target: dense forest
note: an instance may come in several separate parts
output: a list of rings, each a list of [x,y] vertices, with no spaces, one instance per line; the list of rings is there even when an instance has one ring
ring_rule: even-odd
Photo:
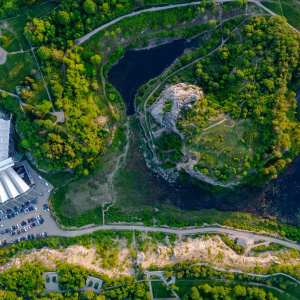
[[[267,18],[259,16],[250,19],[238,30],[232,31],[242,21],[238,19],[225,22],[222,32],[223,38],[228,38],[227,42],[211,55],[200,60],[191,67],[169,78],[166,83],[173,84],[184,82],[195,84],[204,90],[205,98],[195,103],[192,108],[184,110],[177,122],[177,129],[184,134],[184,139],[178,144],[173,133],[157,140],[157,145],[160,151],[160,159],[176,164],[181,158],[177,151],[184,146],[190,148],[201,158],[194,167],[195,172],[199,170],[203,173],[224,183],[234,179],[245,182],[257,183],[277,177],[277,173],[281,170],[299,154],[300,146],[300,129],[295,91],[300,80],[299,48],[300,36],[279,16]],[[215,30],[209,41],[202,44],[199,50],[182,56],[178,69],[210,53],[220,42],[220,31]],[[201,128],[209,126],[208,121],[211,117],[217,117],[223,115],[233,121],[225,126],[222,132],[222,125],[214,128],[216,135],[207,133],[205,137]],[[225,143],[226,147],[222,144],[230,129],[234,130],[240,126]],[[153,104],[156,96],[161,90],[160,88],[149,100],[148,106]],[[243,132],[243,136],[238,136],[238,131]]]
[[[136,282],[139,279],[144,279],[143,274],[143,270],[141,268],[141,276],[137,278],[122,276],[118,278],[111,278],[107,276],[77,265],[63,263],[59,263],[53,271],[39,263],[26,263],[18,269],[14,267],[1,273],[0,276],[0,299],[22,300],[25,299],[45,299],[61,300],[65,299],[80,300],[131,299],[143,299],[147,300],[151,299],[148,281]],[[272,292],[266,290],[263,286],[274,286],[284,290],[292,291],[296,291],[298,285],[286,278],[279,278],[263,279],[245,274],[226,273],[215,270],[208,266],[192,265],[196,262],[187,260],[176,264],[172,266],[168,265],[162,269],[166,278],[172,275],[172,268],[176,277],[176,284],[172,284],[168,287],[175,291],[186,300],[190,299],[194,300],[209,299],[236,299],[275,300],[277,299]],[[62,289],[69,289],[68,292],[61,293],[51,292],[47,294],[45,292],[43,272],[54,271],[58,273],[59,287]],[[100,295],[91,290],[79,291],[81,288],[85,287],[87,276],[93,276],[103,280],[102,290]],[[149,270],[155,270],[159,269],[155,265],[151,265]],[[50,282],[54,278],[46,278],[46,282]],[[244,284],[237,284],[236,281],[242,281]],[[259,281],[261,286],[256,286]],[[227,281],[224,286],[224,279]]]
[[[215,56],[201,61],[196,67],[195,74],[200,84],[205,90],[213,108],[219,109],[225,113],[231,113],[231,117],[235,119],[241,118],[253,120],[252,125],[245,131],[243,139],[245,143],[256,150],[256,155],[244,161],[249,169],[256,170],[263,176],[270,178],[276,177],[277,172],[299,154],[300,146],[300,127],[297,117],[297,105],[294,90],[299,79],[299,46],[300,38],[298,34],[285,24],[283,19],[279,17],[272,17],[268,20],[264,17],[254,17],[241,30],[243,43],[235,42],[240,37],[235,33],[230,35],[231,42],[220,48]],[[221,67],[216,69],[216,60]],[[227,173],[225,169],[219,173]]]
[[[58,123],[55,116],[48,113],[53,109],[51,103],[45,100],[37,104],[33,93],[36,89],[35,78],[38,70],[32,70],[21,84],[26,87],[21,94],[22,101],[29,104],[21,110],[12,110],[15,105],[13,100],[4,93],[0,95],[1,108],[8,113],[13,113],[16,121],[16,128],[22,139],[19,149],[25,149],[32,155],[39,166],[45,169],[63,170],[70,169],[76,169],[76,174],[88,174],[99,168],[101,156],[106,152],[108,143],[113,146],[120,144],[116,130],[115,139],[111,140],[113,124],[118,124],[120,117],[119,113],[125,108],[119,96],[108,83],[106,86],[108,97],[106,100],[105,91],[99,92],[99,86],[103,80],[103,72],[102,57],[105,53],[100,43],[97,48],[92,50],[74,45],[75,39],[90,31],[94,28],[116,17],[132,10],[134,6],[139,4],[135,2],[126,2],[100,3],[89,0],[87,1],[61,1],[61,6],[42,19],[28,18],[25,34],[33,45],[40,46],[36,52],[41,64],[42,71],[48,79],[55,111],[64,111],[66,123]],[[122,29],[118,28],[113,32],[101,32],[102,36],[106,34],[117,36],[123,35],[128,36],[135,34],[134,26],[141,33],[146,26],[156,28],[175,24],[188,20],[204,11],[206,6],[211,6],[204,3],[202,9],[197,7],[185,8],[159,13],[162,18],[156,19],[157,15],[153,13],[136,17],[130,21],[122,21]],[[113,62],[124,54],[124,50],[121,45],[109,58]]]

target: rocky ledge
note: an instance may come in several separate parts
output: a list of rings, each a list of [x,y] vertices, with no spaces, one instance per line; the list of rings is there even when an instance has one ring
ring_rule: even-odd
[[[176,126],[177,120],[180,116],[182,110],[185,109],[191,108],[195,102],[203,98],[203,94],[202,90],[198,87],[193,85],[188,85],[184,83],[179,83],[179,84],[167,86],[164,90],[159,96],[157,100],[148,108],[151,114],[155,119],[158,124],[162,125],[165,129],[174,131],[178,134],[183,138],[182,134],[177,130]],[[169,107],[169,109],[165,108]]]

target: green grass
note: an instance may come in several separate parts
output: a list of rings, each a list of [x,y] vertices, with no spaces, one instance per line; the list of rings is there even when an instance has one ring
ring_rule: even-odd
[[[30,53],[21,53],[13,55],[8,55],[6,63],[0,66],[0,83],[1,89],[5,90],[9,92],[15,93],[15,86],[19,85],[20,81],[24,80],[26,76],[29,76],[32,69],[37,69],[37,66],[32,54]]]
[[[153,281],[151,282],[153,294],[154,298],[169,298],[174,297],[173,293],[167,289],[163,282],[161,281]]]
[[[300,30],[300,2],[295,0],[281,0],[281,2],[283,13],[289,23],[293,26],[299,30]]]
[[[25,81],[25,77],[30,76],[30,70],[37,69],[37,65],[31,52],[26,53],[20,53],[12,55],[8,55],[6,63],[0,66],[0,88],[8,92],[16,93],[15,87],[19,85],[21,81]],[[27,102],[30,104],[35,105],[44,99],[48,99],[45,87],[42,79],[39,72],[34,82],[37,84],[37,89],[33,93],[33,97]]]
[[[36,6],[32,7],[30,14],[30,15],[34,15],[36,18],[40,18],[55,8],[58,7],[59,3],[55,1],[50,1],[52,2],[47,2],[41,5]]]
[[[8,52],[20,51],[20,46],[18,41],[15,36],[11,31],[5,29],[1,29],[1,34],[7,37],[8,39],[7,43],[4,45],[1,46]]]
[[[194,137],[191,145],[190,150],[197,153],[200,158],[199,163],[199,168],[206,168],[211,171],[215,168],[222,168],[225,164],[232,168],[241,168],[239,174],[241,174],[246,168],[242,165],[246,156],[253,156],[253,150],[241,141],[245,130],[251,123],[250,120],[246,120],[242,119],[237,121],[233,127],[225,127],[228,126],[233,126],[234,120],[227,118],[228,120],[221,124],[211,128]],[[238,174],[233,174],[227,179],[235,180]],[[234,160],[236,158],[239,160]]]
[[[276,3],[265,2],[261,2],[264,6],[271,10],[275,13],[279,15],[282,15],[281,8],[280,9],[280,4],[275,2]]]
[[[299,30],[300,30],[300,2],[296,0],[278,0],[278,1],[273,3],[267,2],[262,2],[263,5],[271,10],[275,13],[279,15],[284,15],[284,16],[287,20],[287,22]],[[281,9],[279,1],[280,1],[281,2],[282,10]]]
[[[2,29],[3,34],[7,36],[9,40],[6,51],[11,52],[22,50],[26,51],[31,49],[24,35],[24,27],[28,21],[27,16],[28,14],[32,18],[41,16],[50,11],[59,4],[53,1],[49,2],[43,0],[41,1],[37,1],[34,5],[21,7],[18,16],[5,21],[5,29]],[[15,87],[29,75],[32,69],[37,69],[37,66],[31,53],[23,53],[12,55],[8,55],[8,58],[5,64],[0,66],[0,87],[5,90],[15,93]],[[42,79],[38,76],[37,81],[38,88],[34,95],[32,104],[36,104],[40,101],[48,98]],[[0,27],[4,27],[4,22],[0,20]]]
[[[7,29],[13,33],[16,39],[21,46],[21,47],[24,51],[29,50],[30,50],[30,47],[24,35],[24,28],[27,22],[27,19],[25,13],[22,13],[21,15],[15,18],[6,21],[7,27]],[[0,26],[2,25],[3,27],[3,23],[0,20]]]

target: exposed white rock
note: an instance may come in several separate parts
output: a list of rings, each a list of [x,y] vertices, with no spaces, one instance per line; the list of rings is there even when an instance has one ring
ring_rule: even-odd
[[[5,63],[7,59],[7,53],[4,49],[0,47],[0,65],[5,64]]]
[[[182,137],[182,135],[176,128],[176,124],[182,110],[191,108],[196,101],[200,100],[203,96],[203,92],[199,87],[192,85],[188,85],[184,83],[179,83],[179,84],[167,86],[163,92],[159,96],[157,100],[151,105],[149,109],[156,122],[163,126],[166,130],[171,130],[177,133]],[[169,112],[165,112],[163,109],[166,105],[167,100],[172,102],[172,106]]]

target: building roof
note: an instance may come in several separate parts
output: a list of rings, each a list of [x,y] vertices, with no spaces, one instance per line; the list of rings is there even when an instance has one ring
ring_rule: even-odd
[[[0,203],[3,203],[8,200],[11,199],[15,198],[24,193],[28,191],[30,188],[20,177],[15,171],[13,168],[9,167],[5,169],[3,169],[0,173]]]
[[[10,120],[5,120],[0,117],[0,203],[3,203],[9,199],[13,199],[26,192],[30,189],[30,188],[20,176],[16,172],[12,167],[14,166],[13,158],[9,158],[9,149],[10,127]]]
[[[5,120],[1,118],[0,119],[0,162],[8,158],[9,156],[9,144],[10,126],[10,120]]]

